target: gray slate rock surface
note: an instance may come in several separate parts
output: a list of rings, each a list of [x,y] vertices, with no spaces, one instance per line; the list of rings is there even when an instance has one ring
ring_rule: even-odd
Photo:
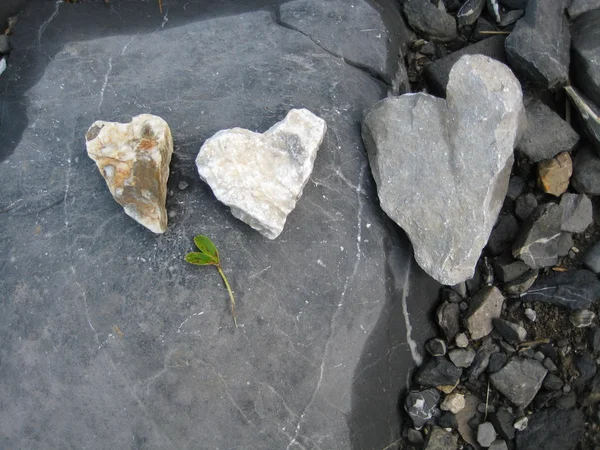
[[[500,407],[497,411],[490,414],[490,420],[500,437],[506,440],[512,440],[515,435],[515,429],[513,425],[515,420],[515,418],[511,412],[505,407]]]
[[[520,259],[527,264],[530,268],[535,269],[554,265],[558,262],[559,243],[561,232],[562,210],[559,205],[552,203],[547,203],[537,207],[527,220],[523,226],[519,236],[514,243],[513,252],[513,256]]]
[[[579,114],[580,121],[586,134],[599,155],[600,155],[600,106],[597,105],[589,99],[582,93],[576,89],[568,85],[565,89],[576,109]]]
[[[523,431],[517,434],[516,441],[516,448],[519,450],[535,450],[543,448],[545,450],[571,450],[575,448],[581,440],[584,431],[585,421],[582,411],[578,409],[563,411],[557,408],[548,408],[537,412],[529,416],[529,422],[527,428]]]
[[[546,159],[550,159],[563,152],[570,152],[576,147],[580,139],[579,135],[574,131],[572,127],[557,114],[542,102],[534,98],[530,98],[525,101],[528,127],[525,131],[523,137],[519,142],[517,148],[525,154],[531,161],[536,162]]]
[[[446,97],[446,90],[448,83],[451,70],[455,63],[463,56],[481,54],[503,63],[506,61],[504,44],[505,40],[505,36],[501,35],[495,35],[463,48],[431,63],[425,66],[423,73],[429,87],[434,94],[441,97]]]
[[[410,26],[416,31],[437,42],[447,42],[452,40],[457,37],[457,28],[455,19],[445,11],[435,6],[428,0],[407,0],[403,5],[404,13]]]
[[[460,307],[458,303],[443,302],[436,311],[436,322],[439,326],[446,337],[447,341],[452,341],[456,335],[460,330]]]
[[[576,19],[583,14],[600,8],[600,0],[572,0],[568,8],[568,13],[571,20],[575,20]]]
[[[486,243],[506,195],[513,158],[513,149],[523,123],[522,95],[518,81],[506,66],[487,57],[476,55],[462,57],[453,67],[447,89],[447,101],[422,93],[384,99],[371,109],[363,123],[362,132],[382,208],[408,235],[413,245],[417,262],[431,276],[443,284],[452,285],[471,278],[482,249]]]
[[[567,5],[567,0],[557,0],[550,2],[542,0],[529,0],[523,17],[518,22],[506,41],[507,60],[513,69],[546,88],[554,89],[567,83],[570,57],[570,39],[569,24],[564,11]]]
[[[278,21],[282,24],[305,34],[318,45],[328,52],[343,59],[348,63],[367,70],[375,74],[390,85],[394,85],[394,92],[404,93],[410,90],[406,70],[402,56],[406,49],[409,39],[409,33],[399,10],[394,7],[384,8],[378,4],[364,1],[353,3],[351,8],[345,0],[324,1],[294,0],[282,4],[279,8]]]
[[[522,261],[513,259],[511,255],[504,255],[494,259],[493,264],[494,270],[499,280],[503,283],[513,281],[529,270],[529,267]]]
[[[577,190],[590,196],[595,196],[600,195],[600,157],[598,153],[593,150],[590,146],[584,146],[578,152],[573,163],[573,170],[572,183]]]
[[[442,394],[435,388],[432,388],[420,391],[410,391],[405,401],[405,409],[409,415],[416,429],[420,429],[440,411],[437,407]]]
[[[461,348],[452,350],[448,352],[448,356],[454,365],[460,368],[467,368],[471,365],[476,355],[476,351],[469,347],[470,348]]]
[[[479,425],[477,432],[477,440],[479,444],[483,447],[489,447],[496,439],[497,435],[493,425],[491,422],[484,422]]]
[[[561,196],[560,205],[562,209],[562,221],[561,230],[576,233],[583,233],[593,221],[593,209],[591,200],[583,194],[576,194],[566,193]]]
[[[547,373],[547,369],[539,362],[535,360],[518,357],[513,357],[509,361],[502,369],[490,375],[490,380],[495,389],[499,391],[515,405],[521,407],[526,407],[533,399],[539,390]]]
[[[529,291],[523,295],[523,300],[529,302],[544,302],[564,307],[571,310],[588,309],[600,298],[600,282],[595,274],[587,270],[574,270],[566,272],[553,272],[543,277],[538,278]]]
[[[2,448],[186,448],[285,449],[384,448],[399,439],[403,416],[396,406],[409,372],[423,353],[423,342],[434,336],[427,315],[438,299],[439,286],[417,267],[408,240],[379,208],[360,134],[361,113],[387,94],[388,87],[377,78],[322,49],[304,34],[279,25],[271,14],[272,0],[164,2],[162,16],[155,1],[82,2],[76,6],[64,2],[32,0],[15,28],[9,69],[0,78],[0,177],[3,181],[0,214],[2,367]],[[330,126],[301,199],[277,242],[269,241],[234,218],[196,175],[193,161],[203,141],[219,130],[237,126],[262,132],[295,107],[318,111]],[[176,140],[166,198],[170,227],[157,237],[124,215],[85,153],[83,135],[93,120],[127,121],[143,111],[162,116],[170,125]],[[239,328],[234,332],[226,292],[216,271],[185,264],[183,256],[194,249],[192,236],[202,233],[214,240],[236,297]]]
[[[463,27],[465,26],[474,24],[479,18],[486,4],[486,0],[466,0],[463,4],[458,11],[456,15],[457,22],[459,27]]]
[[[600,8],[581,15],[572,25],[572,46],[573,52],[572,63],[576,84],[583,92],[588,97],[598,106],[600,106],[600,28],[598,24],[600,20]]]
[[[582,261],[585,266],[597,274],[600,273],[600,241],[589,247],[583,256]]]

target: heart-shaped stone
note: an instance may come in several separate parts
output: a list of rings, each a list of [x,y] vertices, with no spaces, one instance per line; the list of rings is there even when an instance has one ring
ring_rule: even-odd
[[[525,115],[520,84],[506,65],[481,55],[463,56],[452,68],[447,87],[447,100],[421,93],[383,99],[372,108],[364,121],[362,131],[382,208],[408,235],[413,245],[417,262],[432,277],[444,284],[452,285],[472,277],[477,261],[495,223],[507,191],[515,144],[525,123]]]
[[[236,128],[219,131],[204,143],[196,159],[196,163],[201,179],[208,183],[217,199],[231,208],[232,214],[269,238],[274,239],[282,232],[287,216],[294,208],[311,174],[316,156],[327,128],[324,120],[305,109],[294,109],[289,111],[284,120],[274,125],[262,135],[246,129]]]

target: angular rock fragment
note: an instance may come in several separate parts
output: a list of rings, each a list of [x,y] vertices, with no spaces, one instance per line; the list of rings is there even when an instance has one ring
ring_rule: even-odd
[[[512,357],[504,367],[497,372],[490,375],[490,380],[493,386],[511,401],[515,406],[525,407],[531,402],[539,390],[547,373],[547,369],[538,361],[519,357]]]
[[[538,270],[530,270],[525,273],[514,280],[504,285],[504,288],[509,295],[513,296],[517,296],[522,294],[528,290],[534,283],[538,276]]]
[[[451,15],[447,14],[445,10],[439,9],[428,0],[409,0],[404,3],[404,12],[407,18],[409,25],[416,31],[421,33],[435,41],[444,42],[453,40],[457,35],[456,21]]]
[[[484,339],[482,344],[477,351],[475,358],[468,371],[468,376],[470,381],[475,381],[488,367],[491,356],[496,353],[500,350],[498,346],[494,343],[490,336],[484,337]]]
[[[86,134],[86,144],[88,156],[95,161],[114,198],[124,209],[126,214],[155,233],[165,233],[167,226],[167,212],[165,207],[170,163],[173,150],[173,141],[168,124],[160,117],[147,114],[135,116],[128,124],[99,121],[94,122]]]
[[[570,155],[566,152],[558,155],[554,158],[548,160],[540,161],[538,165],[538,184],[543,191],[557,197],[563,194],[568,188],[573,169]]]
[[[462,369],[456,367],[444,357],[435,357],[424,363],[419,369],[415,377],[415,381],[422,386],[427,387],[454,386],[457,384],[462,373]]]
[[[481,14],[486,3],[486,0],[467,0],[462,6],[459,10],[456,16],[459,27],[463,27],[467,25],[471,25],[476,22]]]
[[[477,435],[477,440],[479,444],[483,447],[489,447],[495,441],[497,436],[496,432],[492,423],[488,422],[484,422],[479,425]]]
[[[305,109],[294,109],[289,111],[285,119],[277,123],[262,134],[239,128],[219,131],[204,143],[196,159],[196,163],[201,179],[208,183],[217,199],[230,207],[233,215],[270,239],[275,239],[283,230],[288,214],[294,209],[311,174],[316,156],[325,134],[327,126],[324,120]]]
[[[564,307],[571,310],[590,309],[596,300],[600,299],[600,282],[595,274],[587,270],[573,270],[566,272],[553,272],[542,278],[537,279],[529,291],[523,295],[523,300],[529,302],[544,302]]]
[[[600,195],[600,156],[589,146],[585,146],[579,150],[573,164],[573,177],[572,182],[574,186],[578,191],[586,194],[592,196]]]
[[[598,106],[573,87],[569,86],[565,88],[565,89],[571,100],[578,112],[584,129],[588,137],[599,155],[600,155],[600,106]]]
[[[437,406],[439,402],[441,395],[439,391],[433,388],[420,391],[411,391],[407,396],[405,403],[405,409],[411,418],[416,429],[419,429],[435,416],[436,412],[439,413]]]
[[[501,35],[495,35],[491,37],[487,37],[479,42],[465,47],[431,63],[425,66],[423,73],[432,92],[441,97],[445,97],[450,73],[455,63],[462,57],[466,55],[484,55],[503,63],[506,61],[504,44],[505,40],[505,36]]]
[[[428,341],[425,345],[428,352],[433,356],[444,356],[446,353],[446,344],[444,340],[437,338],[433,338]]]
[[[520,220],[524,221],[528,218],[538,205],[536,197],[531,192],[526,194],[522,195],[516,200],[515,205],[515,214]]]
[[[457,393],[454,393],[447,395],[441,404],[439,408],[443,411],[448,411],[454,414],[460,412],[465,406],[465,399],[463,394]]]
[[[498,318],[499,319],[493,319],[493,325],[494,327],[506,341],[512,344],[517,344],[524,341],[527,336],[527,331],[521,326],[517,324]]]
[[[499,280],[504,283],[513,281],[529,270],[529,267],[524,263],[522,261],[513,259],[510,255],[503,255],[494,260],[493,264],[495,272]]]
[[[591,101],[600,107],[600,28],[598,24],[600,21],[600,8],[581,15],[572,25],[572,46],[573,54],[572,61],[573,71],[575,75],[576,84]]]
[[[529,98],[524,102],[527,115],[527,121],[528,127],[524,132],[523,137],[517,145],[517,149],[524,153],[532,162],[538,162],[545,159],[550,159],[563,152],[570,152],[576,147],[580,139],[579,135],[575,132],[571,126],[556,113],[538,99],[534,98]]]
[[[570,40],[569,24],[564,12],[567,5],[567,0],[555,0],[551,2],[546,2],[542,0],[529,0],[524,17],[518,21],[514,29],[506,40],[507,58],[511,67],[536,82],[549,89],[553,89],[567,83],[570,56],[569,52]]]
[[[591,200],[583,194],[578,195],[576,194],[565,193],[561,198],[560,205],[562,209],[562,221],[561,230],[576,233],[583,233],[589,225],[593,222],[593,210]]]
[[[512,440],[515,435],[515,430],[513,426],[514,422],[514,417],[511,413],[507,408],[501,407],[495,412],[490,414],[490,420],[494,426],[495,429],[502,438],[506,440]]]
[[[585,423],[585,418],[583,412],[579,409],[564,411],[557,408],[547,408],[532,414],[529,419],[527,428],[521,432],[517,434],[516,443],[516,448],[520,450],[532,450],[536,449],[553,450],[571,450],[575,448],[581,440],[584,431]]]
[[[459,304],[455,303],[443,302],[438,308],[436,312],[436,321],[442,330],[448,341],[453,340],[455,335],[460,331],[460,326],[459,322],[460,310]]]
[[[592,325],[595,318],[595,313],[589,310],[585,309],[583,310],[577,310],[570,314],[569,319],[572,324],[577,328],[588,327]]]
[[[501,292],[495,287],[484,287],[476,296],[471,299],[469,309],[465,321],[466,327],[470,334],[472,339],[477,340],[489,334],[493,330],[492,319],[500,317],[504,298]]]
[[[457,448],[457,437],[451,433],[439,427],[434,426],[431,431],[428,437],[425,445],[424,450],[446,450],[453,449]]]
[[[472,363],[476,355],[476,351],[471,348],[461,348],[452,350],[448,354],[448,356],[454,365],[460,368],[468,368]]]
[[[519,10],[512,10],[505,13],[502,17],[500,24],[501,27],[506,27],[513,24],[519,20],[524,14],[524,10],[523,10],[517,9]]]
[[[556,264],[558,260],[558,245],[561,232],[562,210],[559,205],[552,203],[548,203],[539,206],[525,223],[522,230],[513,247],[513,256],[520,259],[533,269],[549,266]]]
[[[452,285],[471,278],[481,251],[486,243],[506,195],[513,158],[513,149],[523,123],[522,95],[518,81],[506,66],[482,55],[463,56],[452,69],[447,89],[447,101],[422,93],[384,99],[373,107],[364,121],[362,131],[382,207],[387,214],[406,231],[413,244],[416,261],[431,276],[444,284]]]

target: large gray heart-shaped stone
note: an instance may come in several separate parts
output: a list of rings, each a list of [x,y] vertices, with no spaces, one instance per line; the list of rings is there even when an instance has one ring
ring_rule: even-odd
[[[452,68],[447,87],[447,100],[420,93],[384,99],[376,104],[368,113],[363,124],[362,131],[382,208],[408,235],[414,247],[416,261],[432,277],[444,284],[452,285],[472,277],[478,259],[495,223],[507,191],[515,144],[525,123],[525,115],[520,84],[506,65],[481,55],[463,56]]]

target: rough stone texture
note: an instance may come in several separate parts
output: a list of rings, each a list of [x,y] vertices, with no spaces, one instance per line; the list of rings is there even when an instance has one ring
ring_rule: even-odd
[[[448,341],[452,341],[456,335],[460,330],[459,315],[460,317],[460,308],[459,304],[455,303],[443,302],[438,308],[436,312],[436,322],[442,330]]]
[[[516,443],[517,450],[536,450],[542,448],[545,450],[572,450],[577,446],[583,436],[585,419],[582,411],[578,409],[566,411],[562,411],[556,408],[547,408],[532,414],[529,418],[527,429],[517,434]]]
[[[591,200],[583,194],[578,195],[576,194],[565,193],[561,198],[560,205],[562,209],[562,221],[561,230],[576,233],[583,233],[589,225],[593,222],[593,209]]]
[[[457,448],[457,437],[451,433],[439,427],[434,426],[431,431],[428,437],[424,450],[446,450],[453,449]]]
[[[583,309],[589,309],[596,300],[600,299],[600,282],[594,273],[586,270],[574,270],[566,272],[552,272],[536,281],[531,288],[523,297],[524,301],[531,302],[544,302],[562,306],[568,309],[574,310]]]
[[[539,206],[525,223],[519,236],[514,244],[513,251],[513,256],[520,259],[533,269],[549,266],[556,264],[558,260],[558,242],[561,235],[561,230],[562,210],[559,205],[552,203],[547,203]]]
[[[511,401],[515,406],[525,407],[531,402],[539,390],[548,370],[538,361],[519,357],[512,357],[504,367],[497,372],[490,375],[490,380],[493,386]]]
[[[521,326],[517,324],[501,319],[493,319],[493,325],[494,327],[506,341],[513,344],[517,344],[524,341],[527,337],[527,331]]]
[[[502,439],[511,440],[515,437],[515,430],[513,426],[514,422],[514,417],[508,409],[504,407],[500,407],[497,411],[490,414],[490,420],[494,426],[495,429]]]
[[[459,393],[453,393],[446,396],[440,406],[441,411],[448,411],[455,414],[461,411],[465,406],[465,399],[463,394]]]
[[[395,7],[384,8],[377,3],[364,1],[354,2],[350,8],[346,0],[313,1],[309,0],[294,0],[281,5],[279,9],[279,22],[308,36],[318,45],[333,55],[343,58],[346,62],[374,73],[388,84],[394,86],[394,92],[406,93],[409,89],[409,84],[402,56],[409,40],[409,35],[399,10]]]
[[[503,440],[498,439],[494,441],[493,441],[489,447],[488,449],[491,450],[508,450],[508,448],[507,443]]]
[[[576,19],[583,14],[591,11],[596,9],[600,9],[600,0],[572,0],[568,8],[568,13],[571,20],[575,20]]]
[[[481,289],[479,293],[470,300],[470,306],[465,319],[465,325],[469,332],[472,339],[477,340],[489,334],[493,330],[492,319],[500,317],[502,306],[504,302],[504,298],[500,290],[495,287],[488,286]]]
[[[572,25],[572,63],[576,84],[591,101],[600,107],[600,28],[598,24],[600,20],[600,8],[581,15]]]
[[[500,27],[507,27],[517,22],[524,14],[524,10],[513,10],[505,12],[502,16],[502,18],[500,22]]]
[[[515,214],[519,219],[523,221],[527,220],[538,205],[535,195],[531,193],[528,193],[521,196],[516,200],[515,205]]]
[[[570,178],[573,172],[572,160],[569,153],[561,153],[554,158],[548,160],[540,161],[538,164],[538,185],[546,193],[559,197],[568,189]]]
[[[441,396],[440,392],[434,388],[424,390],[422,391],[411,391],[407,396],[405,403],[405,409],[409,415],[416,429],[421,429],[428,421],[432,419],[437,412],[439,413],[437,406]]]
[[[542,0],[529,0],[524,17],[518,21],[515,27],[506,40],[507,59],[512,68],[545,87],[552,89],[567,84],[570,56],[569,52],[570,40],[569,24],[564,11],[568,0],[558,0],[547,3]]]
[[[416,31],[435,41],[442,42],[447,42],[452,40],[457,37],[457,31],[456,22],[454,18],[443,10],[435,6],[428,0],[408,0],[403,4],[404,12],[410,26]]]
[[[535,98],[529,98],[524,102],[526,110],[528,126],[518,144],[517,149],[523,152],[531,161],[536,162],[554,157],[560,153],[572,151],[577,145],[580,139],[579,135],[574,131],[570,124],[565,121],[557,114],[542,102]]]
[[[529,267],[524,263],[522,261],[513,259],[510,255],[504,255],[494,259],[493,264],[494,270],[499,280],[503,283],[513,281],[529,270]]]
[[[438,300],[439,287],[414,262],[409,241],[380,209],[360,135],[361,113],[387,94],[388,85],[323,50],[303,34],[278,24],[271,13],[274,1],[243,0],[164,2],[162,16],[155,1],[81,2],[75,6],[64,2],[32,0],[16,26],[9,69],[0,78],[0,177],[3,181],[0,212],[2,368],[1,447],[14,449],[75,448],[217,449],[381,449],[400,439],[402,413],[397,409],[399,395],[432,333],[427,316]],[[234,127],[264,131],[294,107],[314,110],[328,122],[328,131],[304,193],[278,241],[269,241],[235,218],[198,177],[193,162],[202,143],[219,130]],[[176,139],[166,200],[170,224],[165,234],[153,235],[128,217],[111,197],[93,162],[86,155],[83,135],[95,119],[126,122],[144,110],[166,119]],[[227,295],[216,271],[187,265],[182,257],[194,248],[191,237],[202,232],[215,241],[238,303],[239,330],[233,331]],[[177,188],[182,180],[189,184],[185,191]]]
[[[523,122],[522,95],[518,81],[506,66],[487,57],[477,55],[462,57],[453,67],[447,89],[447,101],[422,93],[385,99],[372,108],[364,121],[362,131],[382,207],[390,217],[406,231],[415,249],[415,259],[432,277],[444,284],[451,285],[472,278],[477,261],[494,225],[506,194],[513,157],[513,149]]]
[[[420,385],[426,387],[453,386],[457,384],[462,373],[462,369],[456,367],[445,357],[436,357],[428,360],[420,367],[415,377],[415,382]]]
[[[283,230],[288,215],[295,207],[312,172],[318,149],[321,145],[327,128],[325,121],[305,109],[292,109],[284,119],[261,134],[239,128],[220,131],[204,142],[196,159],[196,163],[201,179],[209,184],[216,198],[231,208],[232,214],[270,239],[276,239]]]
[[[114,198],[124,209],[126,214],[155,233],[164,233],[167,228],[167,212],[165,206],[167,194],[167,181],[169,177],[169,167],[173,151],[173,140],[169,126],[162,118],[148,114],[135,116],[128,124],[99,121],[94,122],[85,135],[88,155],[96,164]]]
[[[496,35],[485,39],[477,43],[465,47],[425,66],[423,73],[428,85],[433,93],[441,97],[446,97],[446,90],[448,83],[451,70],[455,63],[462,57],[466,55],[474,55],[479,54],[487,56],[502,63],[506,61],[504,46],[505,36],[501,35]]]
[[[600,241],[590,247],[585,253],[582,259],[583,264],[592,271],[596,273],[600,273]]]
[[[573,175],[572,183],[577,190],[588,195],[593,196],[600,195],[600,156],[589,146],[585,146],[579,150],[573,164]]]
[[[600,155],[600,106],[598,106],[573,87],[570,86],[565,88],[566,91],[579,114],[580,121],[586,134],[599,155]]]
[[[486,3],[486,0],[466,0],[458,11],[456,17],[459,28],[465,26],[474,24],[478,19],[481,14]]]
[[[448,356],[454,365],[461,368],[468,368],[472,363],[476,355],[476,351],[471,348],[461,348],[452,350],[448,354]]]
[[[533,284],[537,278],[538,274],[538,270],[530,270],[511,282],[505,284],[504,288],[508,294],[513,296],[520,295],[527,291]]]

